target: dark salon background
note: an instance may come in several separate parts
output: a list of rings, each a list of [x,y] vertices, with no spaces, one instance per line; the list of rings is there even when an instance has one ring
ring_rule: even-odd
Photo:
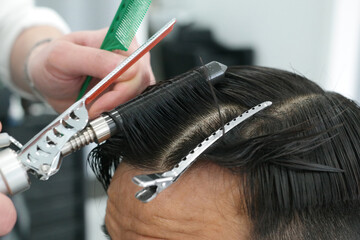
[[[337,91],[356,100],[359,90],[358,82],[360,61],[360,5],[358,0],[291,0],[257,0],[253,1],[237,0],[216,1],[212,0],[184,0],[180,1],[154,0],[138,35],[139,42],[143,42],[171,18],[176,17],[178,22],[173,33],[152,51],[152,64],[157,80],[167,79],[203,63],[216,60],[228,65],[259,65],[284,69],[297,72],[315,81],[327,89]],[[100,229],[105,213],[106,195],[86,165],[85,157],[88,149],[65,158],[60,172],[47,182],[42,182],[32,179],[32,189],[13,198],[18,210],[18,222],[15,230],[3,240],[27,239],[31,240],[54,239],[98,240],[105,239]],[[24,143],[53,119],[55,114],[41,103],[31,103],[12,95],[5,88],[0,88],[0,118],[4,130],[10,133]],[[118,0],[105,1],[95,0],[38,0],[38,5],[49,6],[57,10],[66,20],[73,30],[87,30],[103,28],[109,25],[119,4]]]

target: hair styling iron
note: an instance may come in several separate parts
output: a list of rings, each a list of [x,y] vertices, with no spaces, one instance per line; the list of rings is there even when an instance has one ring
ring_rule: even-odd
[[[0,192],[6,194],[13,195],[26,190],[30,187],[28,173],[34,174],[41,180],[47,180],[59,171],[63,157],[94,141],[99,143],[110,137],[116,130],[116,126],[114,122],[111,118],[115,112],[110,112],[99,117],[89,123],[89,118],[86,106],[90,103],[115,80],[158,43],[171,32],[176,21],[174,18],[156,33],[145,43],[119,65],[95,86],[85,95],[71,106],[28,142],[23,146],[17,140],[5,133],[0,133],[0,148],[8,147],[11,143],[18,148],[18,151],[6,148],[0,152]]]

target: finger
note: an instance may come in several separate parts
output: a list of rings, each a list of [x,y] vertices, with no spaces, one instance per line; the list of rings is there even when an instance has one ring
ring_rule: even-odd
[[[89,110],[89,115],[91,119],[101,114],[102,112],[109,111],[121,104],[124,103],[138,95],[149,85],[149,81],[144,82],[144,79],[137,77],[139,78],[129,81],[117,83],[113,90],[105,93],[100,97],[94,103]]]
[[[144,73],[146,73],[147,72],[149,80],[149,85],[154,85],[156,82],[155,78],[150,62],[150,53],[147,53],[143,58],[143,59],[145,66],[146,69],[144,69]]]
[[[139,48],[139,45],[137,41],[136,36],[132,41],[127,51],[119,50],[114,50],[114,52],[115,52],[122,55],[127,56],[129,56]]]
[[[149,85],[153,85],[156,84],[155,76],[154,75],[152,71],[152,69],[150,74],[151,74]]]
[[[54,45],[53,49],[49,55],[47,63],[50,70],[50,72],[59,72],[63,73],[62,75],[68,76],[68,79],[73,79],[80,76],[89,75],[100,79],[104,77],[109,73],[119,64],[123,61],[126,57],[107,51],[94,48],[77,45],[67,42],[62,42]]]
[[[15,224],[16,220],[16,211],[14,206],[11,200],[6,196],[2,194],[0,194],[0,236],[3,236],[7,234],[11,231]]]
[[[2,125],[0,121],[0,132],[2,129]]]
[[[121,82],[130,81],[134,80],[137,76],[139,74],[141,74],[140,71],[141,64],[140,63],[136,63],[117,78],[113,84],[113,86],[117,84],[115,83]],[[94,79],[94,81],[91,81],[91,82],[88,88],[89,89],[93,88],[101,79]],[[110,89],[110,87],[107,88]],[[144,82],[146,81],[145,79]]]
[[[101,45],[106,35],[108,28],[98,30],[94,31],[84,31],[74,32],[66,35],[61,38],[61,39],[72,42],[79,45],[92,47],[96,48],[100,48]]]
[[[100,48],[105,37],[107,32],[108,28],[105,28],[100,30],[94,31],[84,31],[71,33],[62,37],[62,39],[79,45],[92,47],[96,48]],[[114,50],[118,53],[122,55],[128,56],[134,52],[139,46],[139,45],[136,38],[136,36],[132,41],[127,51],[118,50]]]

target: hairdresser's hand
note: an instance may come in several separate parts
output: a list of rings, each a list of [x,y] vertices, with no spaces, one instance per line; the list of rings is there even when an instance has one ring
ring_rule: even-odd
[[[86,76],[89,75],[98,78],[92,80],[90,87],[94,86],[99,80],[103,78],[138,47],[136,39],[131,45],[127,52],[119,51],[117,53],[100,50],[99,48],[106,33],[106,29],[96,31],[76,32],[59,38],[48,43],[43,44],[34,49],[29,57],[28,67],[29,73],[35,86],[46,100],[56,111],[61,112],[70,106],[76,99]],[[150,84],[155,82],[151,67],[149,53],[125,73],[103,94],[93,103],[89,110],[90,117],[92,118],[104,111],[110,110],[120,104],[125,102],[139,94]]]
[[[12,202],[7,196],[0,193],[0,236],[3,236],[9,233],[13,227],[16,221],[16,211],[14,206]],[[0,132],[2,127],[0,122]]]

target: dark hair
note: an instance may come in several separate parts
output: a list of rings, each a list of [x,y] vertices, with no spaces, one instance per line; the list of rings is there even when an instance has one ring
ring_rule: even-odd
[[[221,140],[205,152],[198,161],[211,161],[220,166],[231,170],[240,179],[242,194],[245,198],[248,215],[253,222],[253,239],[360,239],[360,209],[359,205],[360,183],[360,168],[359,164],[360,148],[360,111],[355,103],[336,93],[323,91],[318,85],[299,75],[281,70],[259,67],[240,66],[229,68],[222,80],[213,85],[219,106],[216,105],[204,71],[194,70],[149,88],[146,92],[118,109],[122,119],[121,132],[93,150],[90,156],[90,163],[98,177],[107,190],[113,173],[120,161],[136,167],[157,172],[170,169],[193,148],[213,132],[221,127],[221,123],[217,107],[221,108],[221,115],[225,123],[246,110],[264,101],[273,101],[272,106],[258,113],[231,131]]]

